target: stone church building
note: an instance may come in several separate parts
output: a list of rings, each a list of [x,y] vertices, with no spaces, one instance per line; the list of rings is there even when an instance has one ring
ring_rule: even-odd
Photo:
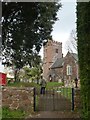
[[[78,57],[76,53],[72,53],[68,52],[65,57],[63,57],[62,48],[62,43],[60,42],[54,41],[52,40],[48,40],[46,44],[44,44],[43,49],[44,47],[43,51],[44,55],[43,60],[43,75],[46,80],[51,81],[49,80],[54,81],[62,81],[67,83],[68,84],[77,77],[78,79]]]

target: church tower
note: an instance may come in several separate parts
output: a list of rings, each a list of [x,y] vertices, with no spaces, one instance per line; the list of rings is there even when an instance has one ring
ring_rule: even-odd
[[[43,55],[44,53],[43,57],[44,55],[43,60],[43,75],[47,80],[49,76],[48,75],[48,74],[50,70],[50,66],[55,62],[57,58],[62,58],[62,43],[60,42],[55,41],[51,40],[46,41],[48,42],[43,46]]]

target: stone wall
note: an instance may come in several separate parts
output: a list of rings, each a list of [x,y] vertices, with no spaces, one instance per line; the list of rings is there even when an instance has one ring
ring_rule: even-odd
[[[3,88],[2,89],[2,106],[9,107],[11,109],[20,109],[25,111],[26,112],[31,112],[32,110],[32,113],[34,109],[33,107],[34,103],[33,102],[33,89],[35,88],[29,88],[31,87],[25,88],[11,87],[5,87]],[[74,110],[80,110],[82,106],[81,105],[80,90],[80,88],[74,88]]]
[[[24,88],[12,87],[5,87],[3,88],[2,89],[2,106],[9,107],[11,109],[19,109],[23,110],[27,112],[28,111],[29,112],[33,111],[33,88],[29,88],[28,86],[28,88]]]

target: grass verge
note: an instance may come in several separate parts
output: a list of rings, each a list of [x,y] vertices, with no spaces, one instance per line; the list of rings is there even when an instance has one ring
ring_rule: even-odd
[[[15,110],[12,110],[7,107],[3,107],[2,110],[2,118],[24,118],[26,115],[25,111],[19,109]]]

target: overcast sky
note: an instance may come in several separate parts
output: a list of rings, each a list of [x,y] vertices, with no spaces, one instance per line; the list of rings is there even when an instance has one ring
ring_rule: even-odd
[[[62,48],[63,46],[62,50],[64,55],[64,57],[67,52],[66,47],[65,48],[66,44],[65,46],[67,40],[69,39],[71,31],[76,28],[76,23],[75,25],[76,19],[76,13],[75,15],[76,9],[76,2],[75,4],[74,0],[71,0],[74,2],[62,2],[65,0],[61,0],[62,6],[63,7],[59,10],[58,15],[59,20],[54,24],[53,30],[52,34],[53,40],[57,41],[62,42]],[[43,51],[42,53],[43,50],[41,50],[40,54],[43,55]]]

